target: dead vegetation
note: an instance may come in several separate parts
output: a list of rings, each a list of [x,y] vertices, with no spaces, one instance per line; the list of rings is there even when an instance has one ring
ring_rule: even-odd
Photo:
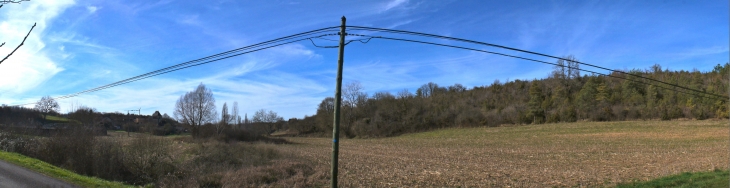
[[[347,187],[599,187],[637,180],[647,180],[678,173],[726,169],[728,165],[728,121],[705,120],[701,121],[681,121],[583,122],[502,127],[452,128],[379,139],[343,139],[340,145],[340,186]],[[328,185],[331,151],[331,138],[292,137],[282,144],[265,140],[256,142],[230,142],[216,138],[194,139],[189,136],[153,136],[139,133],[109,132],[109,136],[92,137],[81,134],[43,138],[10,136],[4,133],[0,137],[0,149],[22,153],[80,173],[138,185],[153,185],[157,187],[319,187]]]
[[[535,125],[512,127],[450,129],[406,135],[398,137],[378,139],[356,139],[342,140],[340,147],[340,185],[344,187],[415,187],[419,186],[476,187],[583,187],[610,186],[620,182],[650,179],[683,172],[706,171],[718,168],[723,169],[728,168],[728,121],[707,120],[703,121],[643,121],[621,122],[587,122]],[[286,154],[301,156],[311,161],[319,173],[328,172],[331,158],[331,140],[327,138],[299,138],[287,138],[295,144],[276,147]]]
[[[194,139],[190,136],[155,136],[141,133],[109,132],[108,136],[95,136],[86,129],[74,129],[66,132],[48,137],[42,137],[0,132],[0,149],[11,152],[16,152],[31,157],[36,158],[83,175],[92,176],[134,185],[161,187],[309,187],[322,183],[326,177],[322,174],[317,175],[309,162],[292,155],[283,155],[275,149],[280,139],[262,139],[258,141],[244,142],[235,139],[213,138],[202,138]],[[234,136],[246,136],[242,134]]]

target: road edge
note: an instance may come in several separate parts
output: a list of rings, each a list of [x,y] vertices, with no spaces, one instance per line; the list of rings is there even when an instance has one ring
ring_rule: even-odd
[[[81,187],[134,187],[136,186],[126,185],[120,182],[110,181],[94,177],[80,175],[73,172],[50,164],[37,159],[25,156],[21,154],[10,152],[0,151],[0,160],[29,170],[67,183]]]

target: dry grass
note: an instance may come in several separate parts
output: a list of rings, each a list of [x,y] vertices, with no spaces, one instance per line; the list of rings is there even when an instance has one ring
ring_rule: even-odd
[[[415,187],[419,186],[476,187],[574,187],[612,186],[617,183],[638,180],[647,180],[683,172],[706,171],[718,168],[724,169],[728,167],[728,121],[707,120],[703,121],[643,121],[621,122],[586,122],[486,128],[448,129],[380,139],[356,139],[342,140],[340,146],[340,185],[346,187]],[[328,174],[331,157],[331,138],[288,138],[293,144],[275,147],[288,155],[302,156],[314,165],[315,174]]]

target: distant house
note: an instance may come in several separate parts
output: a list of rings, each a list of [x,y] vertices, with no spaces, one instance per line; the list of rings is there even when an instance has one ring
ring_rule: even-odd
[[[162,115],[158,112],[160,111],[155,111],[152,116],[152,118],[157,120],[157,125],[160,126],[164,126],[166,123],[166,121],[164,121]]]
[[[162,119],[162,115],[158,112],[160,111],[155,111],[152,116],[153,119]]]

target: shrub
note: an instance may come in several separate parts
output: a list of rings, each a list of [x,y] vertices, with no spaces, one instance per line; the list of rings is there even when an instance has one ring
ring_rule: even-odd
[[[4,151],[20,153],[26,155],[34,152],[34,147],[38,145],[38,139],[26,138],[8,132],[2,131],[4,132],[0,132],[0,149]]]
[[[286,182],[300,182],[295,185],[309,185],[305,177],[312,173],[311,167],[301,164],[282,166],[272,165],[272,160],[280,158],[280,154],[269,145],[253,144],[234,141],[238,140],[263,141],[273,143],[285,143],[285,140],[253,135],[241,130],[230,130],[220,137],[213,139],[195,139],[188,137],[182,137],[171,139],[161,137],[147,136],[140,137],[129,140],[119,140],[107,137],[94,137],[90,129],[76,128],[45,138],[37,139],[0,132],[0,149],[13,152],[18,152],[76,172],[80,174],[137,185],[150,185],[164,187],[218,187],[230,185],[245,185],[229,183],[239,181],[228,175],[241,169],[269,169],[267,170],[256,170],[252,177],[246,177],[246,182],[261,184],[268,182],[285,182],[277,185],[282,186],[288,185]],[[174,152],[172,146],[176,142],[187,142],[193,145],[180,157],[172,156]],[[271,181],[258,181],[262,177],[276,177]],[[259,179],[254,181],[249,179]]]
[[[243,168],[238,170],[225,173],[221,183],[223,187],[256,187],[262,185],[268,185],[274,187],[313,187],[318,182],[306,177],[312,176],[315,172],[310,166],[298,162],[288,161],[276,161],[278,162],[272,165],[248,168]]]
[[[95,141],[93,134],[90,129],[87,129],[82,126],[73,126],[68,129],[61,131],[46,139],[37,146],[38,150],[34,153],[29,153],[30,156],[73,171],[80,174],[91,175],[93,168],[93,159],[92,152],[94,147]]]
[[[176,170],[174,164],[172,164],[172,158],[170,154],[171,150],[171,145],[170,141],[163,138],[146,137],[142,137],[133,140],[128,146],[123,148],[122,163],[133,176],[126,180],[127,182],[138,185],[152,183],[164,175],[172,173]]]
[[[121,144],[117,141],[108,139],[97,139],[92,151],[93,160],[92,175],[108,180],[123,181],[131,179],[135,175],[127,169],[123,162],[125,155],[124,151]]]
[[[189,165],[196,172],[193,176],[200,187],[218,187],[225,186],[222,181],[230,181],[232,180],[225,180],[231,176],[224,176],[224,173],[247,168],[253,168],[260,166],[270,165],[272,160],[280,157],[279,153],[275,150],[271,148],[237,142],[231,143],[225,143],[213,141],[204,142],[190,150],[189,154],[196,156]]]

